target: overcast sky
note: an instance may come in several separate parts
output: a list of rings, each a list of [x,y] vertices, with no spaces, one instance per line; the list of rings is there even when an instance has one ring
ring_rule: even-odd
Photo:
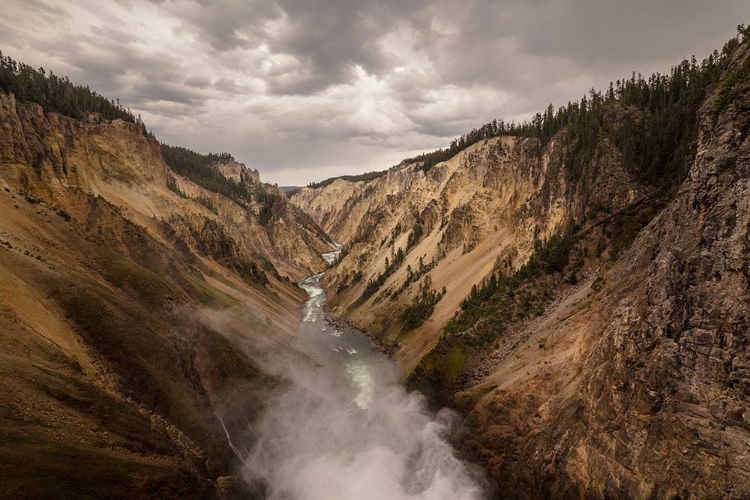
[[[495,118],[523,120],[552,103],[556,106],[581,97],[590,87],[604,88],[610,81],[637,73],[665,72],[684,57],[702,58],[736,34],[736,25],[750,22],[750,0],[422,0],[3,0],[0,9],[0,50],[15,59],[68,76],[131,108],[162,141],[204,152],[225,150],[250,167],[260,170],[263,181],[296,186],[331,176],[385,169],[414,154],[447,145],[452,138]]]

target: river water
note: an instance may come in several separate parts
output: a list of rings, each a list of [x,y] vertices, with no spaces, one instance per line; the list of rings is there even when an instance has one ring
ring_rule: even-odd
[[[345,381],[352,392],[353,401],[360,409],[366,409],[370,404],[379,384],[391,382],[393,367],[389,359],[381,353],[375,350],[369,338],[361,331],[345,326],[334,324],[326,318],[323,308],[326,299],[326,295],[320,284],[322,273],[303,280],[300,285],[307,293],[309,298],[304,307],[304,317],[300,327],[299,348],[320,364],[325,369],[329,371],[332,377]]]
[[[393,365],[387,357],[375,350],[369,338],[358,330],[334,324],[326,318],[323,307],[327,296],[320,284],[322,273],[303,280],[300,285],[308,294],[300,331],[299,348],[321,366],[313,369],[303,363],[284,361],[279,370],[293,382],[272,398],[266,411],[254,429],[257,441],[245,463],[245,477],[252,482],[265,484],[267,498],[311,500],[472,500],[484,498],[484,480],[481,471],[457,458],[448,438],[456,422],[456,415],[446,409],[434,414],[428,411],[425,399],[417,393],[407,393],[398,382]]]

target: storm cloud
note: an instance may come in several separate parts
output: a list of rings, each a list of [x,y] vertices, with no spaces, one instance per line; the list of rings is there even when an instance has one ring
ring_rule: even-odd
[[[629,2],[609,0],[476,0],[465,2],[413,0],[68,0],[11,0],[4,2],[0,26],[0,50],[18,60],[68,76],[124,104],[142,117],[160,140],[202,151],[228,151],[247,165],[260,170],[264,181],[298,185],[330,176],[387,168],[405,157],[446,145],[452,138],[494,118],[524,120],[551,103],[557,106],[632,73],[664,72],[687,56],[704,57],[736,33],[737,24],[750,22],[750,4],[745,0],[723,0],[712,4],[698,0],[636,0]]]

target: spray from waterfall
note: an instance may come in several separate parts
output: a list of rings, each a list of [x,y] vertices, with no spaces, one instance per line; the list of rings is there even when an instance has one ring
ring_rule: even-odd
[[[323,366],[276,359],[271,370],[291,380],[270,402],[264,414],[253,428],[258,439],[245,461],[244,476],[250,483],[261,485],[269,499],[333,500],[473,500],[484,498],[485,482],[481,470],[460,460],[449,441],[458,416],[445,408],[435,415],[428,411],[425,398],[416,393],[408,393],[398,383],[394,368],[384,356],[371,350],[368,339],[361,333],[327,323],[321,307],[325,298],[317,275],[302,283],[310,298],[306,306],[300,341],[301,346]]]

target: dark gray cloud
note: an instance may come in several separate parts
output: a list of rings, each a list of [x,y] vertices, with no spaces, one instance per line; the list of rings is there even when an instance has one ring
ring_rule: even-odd
[[[270,54],[284,57],[284,61],[267,72],[268,89],[277,94],[310,94],[324,90],[332,85],[350,82],[356,78],[354,69],[357,65],[372,74],[382,75],[392,68],[395,61],[391,54],[386,53],[380,43],[395,25],[406,22],[418,14],[424,7],[426,0],[367,0],[355,2],[347,0],[329,0],[318,2],[299,0],[280,0],[273,2],[254,0],[198,1],[186,6],[184,2],[172,0],[156,1],[162,11],[182,21],[182,29],[194,33],[213,50],[221,53],[251,46],[266,46]]]
[[[704,56],[733,36],[738,23],[750,22],[750,1],[726,0],[712,3],[696,0],[473,0],[461,3],[438,0],[6,0],[0,20],[0,50],[17,59],[67,75],[143,114],[144,119],[162,140],[204,151],[224,149],[263,173],[266,180],[299,184],[330,175],[386,168],[407,156],[447,144],[453,137],[494,118],[525,119],[552,103],[556,106],[580,97],[589,89],[638,72],[666,71],[684,57]]]
[[[279,32],[272,34],[270,47],[273,52],[291,55],[305,70],[300,73],[300,77],[288,83],[277,78],[273,81],[277,92],[304,93],[313,93],[333,84],[349,82],[355,78],[354,67],[359,66],[368,73],[381,76],[390,71],[398,61],[386,53],[381,44],[382,38],[398,23],[414,14],[421,6],[419,1],[384,1],[372,0],[360,2],[337,0],[326,2],[310,2],[303,0],[281,0],[280,6],[287,24]]]
[[[218,2],[208,0],[204,1],[190,2],[167,0],[159,3],[164,7],[164,12],[184,21],[187,29],[194,30],[196,34],[212,48],[219,51],[225,51],[240,47],[246,47],[257,40],[252,34],[261,28],[263,22],[277,16],[277,10],[272,2],[233,0]]]
[[[529,53],[564,57],[583,63],[596,63],[629,62],[635,64],[642,60],[665,57],[671,59],[676,54],[689,56],[696,52],[698,56],[706,55],[705,38],[715,38],[718,33],[722,34],[719,38],[723,39],[728,28],[732,28],[750,13],[748,3],[743,0],[724,0],[712,3],[710,7],[704,0],[682,0],[678,2],[663,0],[633,0],[626,2],[604,2],[593,0],[570,0],[565,2],[550,2],[550,8],[542,11],[544,15],[536,16],[528,7],[524,8],[519,22],[507,23],[506,28],[513,29],[513,35],[522,41],[522,48]]]
[[[210,87],[212,83],[211,79],[207,75],[201,74],[194,74],[189,76],[184,80],[184,84],[190,87],[197,88],[202,88],[204,89]]]

